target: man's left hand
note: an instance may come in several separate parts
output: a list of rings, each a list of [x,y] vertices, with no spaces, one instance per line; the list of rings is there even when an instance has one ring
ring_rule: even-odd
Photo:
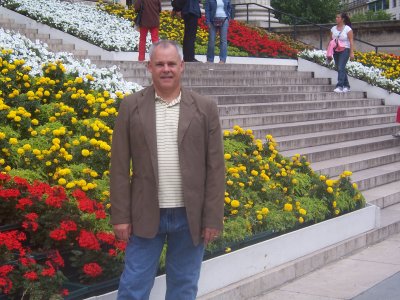
[[[220,234],[220,230],[212,228],[204,228],[202,232],[202,237],[204,241],[204,245],[207,246],[208,244],[209,243],[218,238]]]

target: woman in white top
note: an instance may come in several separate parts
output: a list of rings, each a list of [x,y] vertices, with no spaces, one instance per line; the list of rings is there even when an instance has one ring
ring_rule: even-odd
[[[331,39],[338,39],[344,47],[341,52],[334,50],[333,56],[334,60],[338,73],[338,81],[334,92],[341,93],[350,91],[350,87],[347,75],[346,68],[345,68],[349,58],[354,59],[354,50],[353,31],[351,28],[351,24],[350,19],[346,13],[342,13],[336,15],[336,26],[331,27]]]

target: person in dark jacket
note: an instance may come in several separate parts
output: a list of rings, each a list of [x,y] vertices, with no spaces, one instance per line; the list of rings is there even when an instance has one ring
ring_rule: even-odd
[[[184,27],[183,50],[184,62],[199,62],[195,58],[195,43],[198,25],[198,20],[201,16],[200,6],[199,4],[199,0],[187,0],[181,12],[182,18],[183,18],[185,27]]]
[[[134,7],[137,12],[143,7],[141,22],[139,25],[140,29],[139,52],[138,61],[145,61],[146,44],[146,40],[148,32],[150,31],[152,43],[158,42],[159,38],[158,33],[159,29],[160,19],[159,15],[161,11],[161,0],[136,0]]]

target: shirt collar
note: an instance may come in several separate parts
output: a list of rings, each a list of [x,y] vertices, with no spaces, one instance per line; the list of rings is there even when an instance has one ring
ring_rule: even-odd
[[[155,100],[158,101],[165,103],[167,107],[171,107],[180,103],[181,99],[181,91],[178,96],[178,97],[169,102],[165,101],[161,96],[157,95],[156,91],[155,93]]]

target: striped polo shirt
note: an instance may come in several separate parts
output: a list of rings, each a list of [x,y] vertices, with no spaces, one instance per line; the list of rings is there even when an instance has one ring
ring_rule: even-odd
[[[181,92],[178,97],[171,102],[167,102],[155,93],[156,124],[157,146],[159,184],[158,195],[160,208],[184,207],[182,180],[179,161],[178,148],[178,128],[180,108]]]

